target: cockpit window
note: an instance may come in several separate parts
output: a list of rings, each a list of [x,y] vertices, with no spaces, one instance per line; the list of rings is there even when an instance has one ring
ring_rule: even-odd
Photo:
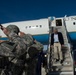
[[[35,26],[38,27],[38,25]]]
[[[31,26],[28,27],[31,28]]]

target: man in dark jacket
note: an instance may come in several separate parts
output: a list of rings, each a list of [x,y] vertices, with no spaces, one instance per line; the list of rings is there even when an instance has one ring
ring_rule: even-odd
[[[61,32],[58,32],[58,31],[55,27],[54,31],[55,32],[51,34],[51,47],[54,47],[54,59],[55,57],[56,61],[59,61],[60,60],[61,64],[63,62],[62,51],[61,52],[61,47],[62,45],[63,47],[64,43],[63,37]],[[59,58],[58,56],[59,54]]]

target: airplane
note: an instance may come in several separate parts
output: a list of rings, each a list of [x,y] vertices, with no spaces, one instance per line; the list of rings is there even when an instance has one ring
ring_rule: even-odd
[[[5,27],[9,25],[16,25],[21,29],[19,30],[26,33],[26,34],[30,33],[28,34],[32,34],[35,39],[45,45],[47,45],[49,42],[49,22],[48,18],[45,18],[43,19],[34,20],[26,21],[13,22],[1,24]],[[69,17],[66,16],[64,17],[63,17],[55,18],[56,21],[52,21],[53,26],[55,23],[56,25],[56,22],[60,23],[60,21],[63,26],[64,23],[64,19],[65,17],[65,24],[70,37],[72,42],[73,42],[73,46],[75,47],[76,41],[76,16],[67,16]],[[7,40],[7,39],[6,35],[1,31],[3,30],[0,30],[0,40]]]
[[[37,20],[27,21],[16,22],[1,24],[5,27],[7,27],[9,25],[17,25],[20,29],[20,31],[25,32],[27,34],[32,34],[34,38],[44,44],[47,44],[49,37],[49,32],[48,19],[41,19]],[[1,38],[0,39],[5,40],[7,39],[6,36],[2,31],[1,29],[0,32],[0,36]]]

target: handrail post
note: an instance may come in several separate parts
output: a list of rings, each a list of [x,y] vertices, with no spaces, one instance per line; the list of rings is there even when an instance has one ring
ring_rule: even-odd
[[[52,20],[54,20],[54,17],[49,17],[48,19],[49,31],[49,42],[47,54],[47,74],[52,66],[52,63],[51,58],[52,60],[50,53],[51,55],[52,50],[51,52],[51,46],[50,48],[51,44],[51,32],[52,32],[51,28],[52,30],[51,25]]]

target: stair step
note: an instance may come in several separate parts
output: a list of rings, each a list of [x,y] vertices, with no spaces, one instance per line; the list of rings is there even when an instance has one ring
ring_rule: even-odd
[[[68,42],[67,39],[64,39],[64,43],[67,43]]]
[[[70,54],[66,53],[68,54],[65,54],[65,58],[70,58]]]
[[[73,72],[69,71],[71,72],[51,72],[48,74],[46,75],[74,75]]]
[[[72,63],[70,62],[63,62],[63,66],[71,66]],[[58,63],[54,63],[53,66],[62,66],[62,64]]]
[[[63,51],[68,51],[68,48],[62,48]]]
[[[65,55],[70,54],[71,51],[67,50],[66,51]]]
[[[65,58],[64,62],[65,61],[71,61],[71,58]]]
[[[70,67],[66,67],[60,68],[60,71],[73,71],[73,69],[70,65]]]

